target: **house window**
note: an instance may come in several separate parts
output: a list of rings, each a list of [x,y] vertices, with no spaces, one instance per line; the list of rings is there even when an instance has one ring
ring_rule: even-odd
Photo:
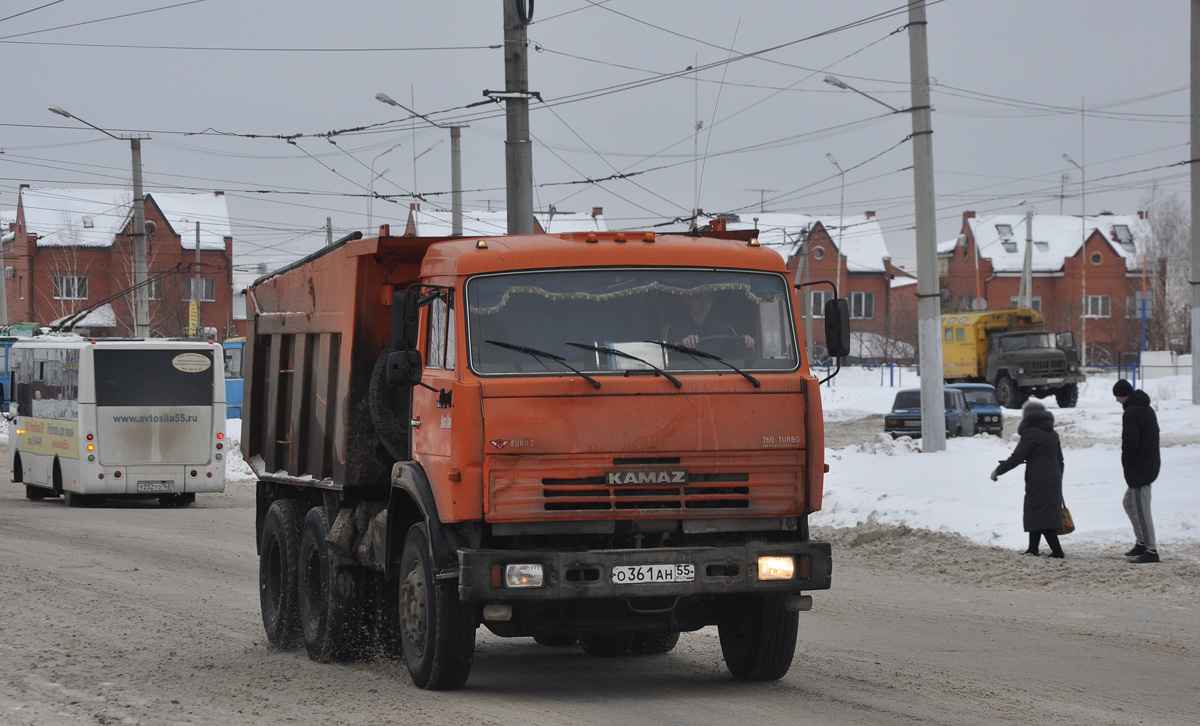
[[[1031,299],[1031,308],[1037,312],[1042,312],[1042,300],[1041,296],[1033,296]],[[1019,306],[1020,302],[1020,297],[1016,296],[1012,296],[1010,299],[1010,306],[1014,308]]]
[[[1142,317],[1142,305],[1143,295],[1141,291],[1138,291],[1135,296],[1126,297],[1126,317],[1136,319]],[[1153,296],[1152,291],[1147,291],[1145,298],[1146,302],[1145,307],[1145,317],[1148,319],[1153,318]]]
[[[998,224],[995,225],[997,232],[1001,239],[1012,239],[1012,226],[1008,224]]]
[[[832,292],[824,290],[814,290],[810,292],[810,314],[814,317],[820,318],[824,317],[824,308],[827,301],[832,299]]]
[[[1113,227],[1113,235],[1122,246],[1125,251],[1131,253],[1135,252],[1135,248],[1131,232],[1127,224],[1115,224]]]
[[[89,229],[94,228],[94,218],[91,216],[84,216],[82,219],[82,224],[84,228]]]
[[[873,318],[874,292],[851,292],[849,298],[850,310],[852,319],[869,319]]]
[[[1091,255],[1090,260],[1093,265],[1099,265],[1102,260],[1102,255],[1098,252],[1096,252]]]
[[[200,278],[200,296],[199,301],[211,302],[215,300],[215,278]],[[185,301],[190,301],[194,299],[192,293],[193,285],[195,281],[193,277],[185,277],[181,279],[181,299]]]
[[[1110,318],[1110,296],[1106,295],[1090,295],[1086,297],[1085,312],[1085,317],[1092,318]]]
[[[147,292],[146,296],[148,300],[161,300],[161,279],[148,279],[146,288]]]
[[[813,258],[817,260],[823,259],[825,252],[823,247],[818,245],[813,248]]]
[[[55,276],[53,280],[53,299],[76,300],[86,300],[88,297],[88,278],[85,276]]]

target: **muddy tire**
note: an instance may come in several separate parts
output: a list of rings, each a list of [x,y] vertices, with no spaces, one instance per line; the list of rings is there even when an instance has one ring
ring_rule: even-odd
[[[299,548],[298,565],[298,598],[299,618],[304,644],[310,659],[319,662],[350,661],[363,651],[363,617],[364,613],[362,568],[341,563],[329,551],[327,537],[332,525],[324,507],[314,507],[305,516]]]
[[[1009,376],[1002,376],[997,380],[996,387],[998,400],[1002,407],[1013,409],[1020,409],[1029,396],[1020,390]]]
[[[738,679],[755,681],[780,679],[788,672],[795,653],[798,629],[798,613],[786,611],[786,596],[772,594],[763,596],[752,595],[740,597],[725,613],[718,624],[718,633],[725,662],[732,675]]]
[[[580,642],[584,652],[591,656],[600,657],[612,657],[626,655],[633,646],[636,634],[632,633],[605,633],[601,634],[592,634],[580,636]]]
[[[458,598],[457,583],[453,580],[435,580],[430,546],[425,525],[419,522],[408,531],[402,554],[399,588],[399,609],[401,628],[401,643],[406,663],[414,684],[426,690],[454,690],[462,687],[467,681],[472,664],[475,644],[475,626],[470,611],[462,606]]]
[[[631,647],[631,653],[638,655],[655,655],[668,653],[674,649],[679,641],[680,633],[675,632],[667,633],[643,633],[636,636]]]
[[[368,406],[371,420],[380,441],[389,454],[397,461],[410,460],[410,444],[409,433],[411,424],[409,399],[410,391],[388,384],[386,376],[387,348],[377,360],[371,374],[368,395]]]
[[[260,603],[264,627],[268,640],[274,647],[284,650],[293,649],[298,643],[300,631],[298,600],[298,565],[303,516],[303,508],[297,500],[281,499],[272,503],[265,516],[259,546],[260,557],[259,568]]]
[[[1056,390],[1055,394],[1056,402],[1060,408],[1072,408],[1076,406],[1078,399],[1078,384],[1068,384]]]

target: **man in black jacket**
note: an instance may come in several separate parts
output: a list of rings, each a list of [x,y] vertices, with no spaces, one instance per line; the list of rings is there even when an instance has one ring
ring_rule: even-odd
[[[1152,563],[1159,562],[1151,513],[1151,484],[1158,476],[1161,464],[1159,448],[1159,428],[1155,412],[1151,407],[1149,396],[1142,390],[1135,391],[1129,381],[1121,379],[1113,386],[1113,395],[1124,408],[1122,420],[1122,466],[1128,487],[1123,500],[1124,508],[1131,521],[1136,541],[1135,546],[1125,553],[1131,563]]]

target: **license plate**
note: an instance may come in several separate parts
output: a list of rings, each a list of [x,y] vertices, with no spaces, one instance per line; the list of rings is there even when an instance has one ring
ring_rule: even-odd
[[[1051,385],[1058,384],[1062,383],[1064,379],[1062,378],[1047,378],[1047,384]]]
[[[921,425],[921,421],[917,420],[909,420],[904,422],[904,427],[915,428],[919,428]]]
[[[161,492],[173,492],[174,485],[174,481],[138,481],[136,489],[140,492],[150,492],[154,493]]]
[[[667,582],[690,582],[694,580],[695,568],[692,564],[658,564],[652,565],[617,566],[612,569],[611,580],[613,584],[637,584]]]

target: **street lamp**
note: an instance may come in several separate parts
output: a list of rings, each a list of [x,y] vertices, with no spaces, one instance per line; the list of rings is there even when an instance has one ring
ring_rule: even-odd
[[[375,164],[378,159],[402,145],[402,143],[396,143],[373,158],[371,164],[371,178],[368,187],[367,229],[368,233],[372,233],[373,228],[372,224],[373,218],[372,214],[374,193],[373,186],[376,179],[386,174],[390,170],[385,170],[377,175],[373,172]]]
[[[1082,308],[1080,336],[1080,361],[1081,367],[1086,366],[1087,355],[1086,346],[1086,321],[1088,314],[1088,301],[1086,289],[1086,271],[1088,262],[1086,248],[1087,236],[1086,213],[1085,202],[1086,198],[1085,173],[1083,166],[1075,162],[1071,156],[1064,153],[1062,158],[1077,168],[1081,174],[1081,268]]]
[[[134,230],[134,257],[135,337],[148,338],[150,334],[147,288],[147,252],[142,181],[141,140],[148,137],[133,136],[125,137],[116,136],[110,132],[72,114],[57,106],[49,106],[51,112],[69,119],[74,119],[117,140],[129,140],[131,144],[132,160]]]
[[[826,158],[838,169],[841,180],[841,200],[839,208],[839,232],[837,246],[835,281],[835,289],[840,289],[840,275],[842,255],[842,235],[844,227],[844,194],[845,178],[844,171],[831,153],[826,153]]]
[[[847,84],[840,79],[832,75],[825,75],[824,82],[837,88],[844,90],[849,90],[863,96],[868,99],[886,107],[894,113],[902,113],[903,111],[894,107],[887,103],[855,88]]]
[[[461,130],[466,124],[445,125],[437,123],[426,116],[406,107],[383,93],[376,93],[375,98],[380,102],[400,108],[436,127],[450,130],[451,146],[452,225],[452,235],[457,236],[462,236],[462,193],[461,170]],[[414,157],[414,192],[416,187],[415,170],[415,162],[418,157]]]

